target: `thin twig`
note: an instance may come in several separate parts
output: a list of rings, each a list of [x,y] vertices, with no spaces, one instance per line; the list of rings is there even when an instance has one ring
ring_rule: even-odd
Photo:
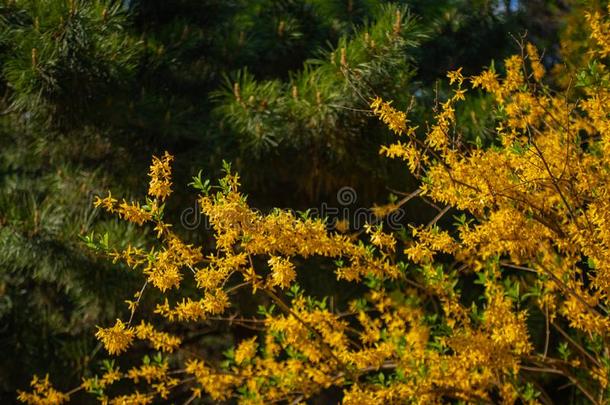
[[[428,223],[426,227],[431,227],[435,225],[451,208],[452,207],[448,205],[440,212]]]
[[[543,359],[546,359],[548,352],[550,337],[549,319],[548,312],[548,303],[545,302],[545,322],[546,334],[544,350],[543,355]]]
[[[139,305],[141,299],[146,287],[147,287],[148,280],[146,280],[143,285],[138,294],[138,297],[132,308],[131,312],[130,317],[127,323],[127,326],[131,325],[134,315],[136,310]]]

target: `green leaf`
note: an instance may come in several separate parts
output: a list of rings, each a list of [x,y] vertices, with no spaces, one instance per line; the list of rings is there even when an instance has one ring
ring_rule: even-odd
[[[208,195],[211,189],[210,179],[202,179],[202,171],[200,170],[197,175],[197,176],[192,177],[192,182],[188,184],[190,186],[196,189],[201,191],[204,195]]]

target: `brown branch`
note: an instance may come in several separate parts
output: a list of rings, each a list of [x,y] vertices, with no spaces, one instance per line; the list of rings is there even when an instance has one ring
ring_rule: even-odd
[[[584,395],[594,404],[601,405],[601,403],[595,399],[593,395],[583,386],[573,374],[559,364],[559,362],[554,362],[559,368],[548,367],[548,361],[552,359],[548,359],[544,361],[532,359],[533,362],[543,365],[545,367],[530,367],[521,365],[520,368],[527,371],[555,374],[561,375],[570,380],[578,389]]]
[[[601,369],[601,364],[592,356],[588,353],[584,347],[570,337],[568,333],[564,331],[561,327],[554,322],[550,323],[562,336],[582,354],[594,364]]]
[[[431,227],[435,225],[451,208],[452,207],[448,205],[431,220],[426,226],[427,227]]]

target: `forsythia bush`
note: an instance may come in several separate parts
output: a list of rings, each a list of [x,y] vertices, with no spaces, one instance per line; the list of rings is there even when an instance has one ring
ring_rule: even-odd
[[[603,61],[610,53],[610,23],[599,14],[588,15],[592,36],[590,66],[564,92],[554,93],[545,82],[545,70],[535,47],[525,43],[522,54],[507,58],[502,77],[492,69],[466,79],[459,70],[448,73],[452,95],[438,107],[436,118],[424,132],[409,125],[408,116],[377,97],[371,104],[372,111],[401,137],[396,143],[382,148],[383,155],[403,159],[411,172],[422,181],[420,188],[386,210],[396,209],[416,194],[438,205],[439,214],[426,226],[412,225],[412,239],[400,240],[379,225],[368,226],[364,235],[351,236],[329,230],[325,221],[278,210],[265,215],[251,208],[239,190],[239,177],[228,169],[216,187],[196,177],[193,184],[200,190],[199,205],[213,227],[215,244],[198,248],[183,242],[164,219],[164,205],[171,192],[171,154],[152,159],[148,196],[144,203],[119,201],[110,195],[94,203],[128,222],[150,226],[161,244],[146,250],[130,246],[119,251],[100,243],[112,258],[143,274],[144,285],[128,303],[129,317],[108,327],[100,327],[96,335],[111,356],[127,352],[137,339],[146,341],[153,349],[167,353],[180,353],[182,340],[145,322],[136,322],[140,300],[147,287],[168,293],[168,299],[156,305],[155,313],[170,322],[183,323],[226,319],[258,326],[258,335],[240,342],[221,364],[192,356],[177,367],[169,354],[124,371],[108,362],[104,374],[87,380],[68,394],[55,390],[47,378],[34,377],[31,392],[20,392],[20,401],[33,404],[61,404],[80,389],[94,393],[102,403],[145,404],[166,399],[174,389],[191,390],[189,402],[204,396],[215,402],[235,399],[242,403],[302,402],[332,387],[340,389],[345,404],[473,402],[478,403],[538,403],[546,400],[538,382],[545,374],[562,377],[586,403],[607,403],[610,398],[609,308],[610,270],[610,74]],[[340,310],[306,294],[295,283],[301,264],[312,257],[333,259],[337,279],[362,284],[363,295]],[[488,93],[495,102],[497,117],[496,140],[490,145],[470,145],[460,138],[454,110],[470,88]],[[274,303],[254,318],[224,317],[231,309],[231,295],[244,288]],[[201,293],[177,300],[173,298],[186,277],[194,279]],[[128,382],[135,384],[131,394],[112,397],[112,385]],[[473,301],[461,291],[469,279],[482,295]],[[459,213],[453,226],[440,227],[439,220],[451,210]],[[542,334],[529,319],[535,312],[543,318]]]

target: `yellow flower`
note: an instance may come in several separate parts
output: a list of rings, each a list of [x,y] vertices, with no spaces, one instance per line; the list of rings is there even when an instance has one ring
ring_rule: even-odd
[[[36,405],[59,405],[69,401],[69,395],[60,392],[53,388],[49,380],[49,376],[47,374],[44,379],[41,379],[37,376],[35,374],[30,384],[33,390],[32,393],[22,391],[18,391],[18,400],[27,404]]]
[[[380,97],[376,97],[371,103],[370,106],[374,114],[379,116],[382,121],[388,125],[391,130],[400,135],[408,131],[406,114],[391,107],[390,102],[384,102]]]
[[[117,381],[119,381],[122,377],[122,373],[118,370],[120,369],[116,368],[107,371],[103,374],[101,379],[99,381],[99,385],[101,388],[105,388],[107,386],[112,384]]]
[[[128,378],[132,379],[137,384],[141,379],[145,381],[149,384],[155,380],[163,380],[167,378],[168,366],[167,362],[160,365],[154,364],[144,364],[139,367],[135,367],[130,369],[127,374]]]
[[[135,328],[135,332],[138,339],[144,339],[149,340],[155,350],[160,350],[166,352],[172,352],[178,348],[181,342],[180,338],[177,337],[164,332],[160,332],[154,329],[152,325],[143,321]]]
[[[109,191],[107,197],[103,198],[101,198],[98,196],[95,197],[94,206],[97,207],[103,206],[109,213],[115,212],[115,206],[117,202],[117,200],[113,198],[110,191]]]
[[[127,203],[124,199],[121,204],[119,204],[117,211],[122,218],[128,221],[135,223],[139,225],[143,225],[144,223],[152,220],[152,214],[141,207],[139,203]]]
[[[268,261],[268,263],[271,268],[271,276],[267,283],[271,286],[278,286],[281,288],[288,288],[296,277],[296,273],[294,265],[287,259],[280,257],[276,256],[272,256]]]
[[[250,361],[256,354],[256,351],[258,346],[256,342],[256,337],[242,341],[239,345],[235,351],[235,362],[239,365],[243,364],[242,363]]]
[[[218,289],[207,292],[203,301],[203,306],[206,312],[215,315],[222,313],[227,308],[230,306],[229,300],[227,294],[221,289]]]
[[[538,51],[534,45],[530,43],[526,44],[526,49],[532,71],[533,77],[534,75],[535,80],[541,80],[545,74],[545,70],[543,65],[542,65]]]
[[[162,157],[163,158],[153,157],[153,162],[150,168],[149,176],[151,177],[148,194],[153,197],[157,198],[162,201],[171,194],[171,167],[170,165],[173,160],[173,156],[166,151]]]
[[[133,329],[128,327],[118,318],[114,326],[110,328],[103,328],[99,327],[96,336],[101,341],[108,352],[112,355],[119,354],[128,348],[133,340],[135,333]]]
[[[460,86],[463,82],[463,76],[461,72],[462,71],[462,67],[454,71],[447,72],[447,76],[450,80],[450,85],[453,85],[456,81]]]
[[[136,391],[135,393],[127,395],[123,395],[110,399],[107,403],[110,405],[147,405],[153,403],[154,396],[150,394],[143,394]]]

